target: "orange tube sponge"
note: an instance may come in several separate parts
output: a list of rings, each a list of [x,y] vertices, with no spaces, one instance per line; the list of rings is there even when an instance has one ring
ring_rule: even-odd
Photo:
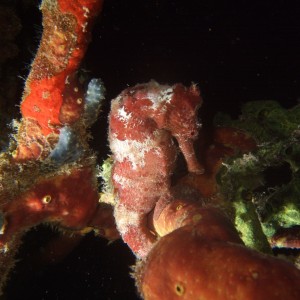
[[[75,73],[86,51],[90,38],[90,30],[94,20],[100,11],[102,6],[102,0],[76,0],[72,1],[64,0],[43,0],[41,4],[41,8],[43,15],[43,33],[40,45],[35,58],[32,64],[30,73],[26,82],[25,89],[21,106],[21,111],[23,118],[18,136],[18,142],[19,146],[14,155],[15,160],[22,161],[39,158],[40,155],[53,145],[57,140],[57,136],[60,127],[69,122],[74,122],[80,118],[83,102],[81,88],[75,77]],[[28,133],[32,133],[31,127],[23,126],[22,123],[30,124],[34,124],[35,128],[34,135]]]
[[[0,249],[6,248],[6,243],[15,235],[25,230],[42,222],[49,222],[56,223],[65,228],[77,231],[83,230],[91,220],[96,210],[98,203],[98,194],[93,171],[88,167],[80,168],[68,169],[67,172],[61,172],[57,174],[48,175],[48,178],[40,178],[30,190],[22,192],[2,206],[5,222],[5,226],[2,227],[2,233],[0,236]],[[74,188],[80,185],[80,189]]]
[[[182,227],[163,237],[159,241],[150,253],[145,262],[140,262],[137,268],[136,278],[139,289],[145,300],[193,299],[220,300],[234,299],[245,300],[255,299],[259,300],[272,299],[278,299],[295,300],[300,298],[300,271],[288,262],[251,250],[242,245],[226,241],[204,238],[193,225]]]
[[[184,226],[194,226],[193,229],[199,235],[203,238],[226,241],[230,242],[243,244],[233,224],[224,214],[220,209],[212,207],[202,207],[200,202],[195,201],[179,200],[173,200],[173,201],[165,207],[158,218],[153,220],[153,226],[158,235],[162,237]]]
[[[212,207],[203,207],[201,201],[173,200],[161,213],[158,219],[153,219],[153,227],[161,237],[152,249],[146,259],[137,263],[135,273],[136,283],[141,294],[145,300],[192,299],[220,300],[233,299],[245,300],[256,299],[300,299],[300,271],[290,263],[258,252],[245,247],[233,225],[220,209]]]

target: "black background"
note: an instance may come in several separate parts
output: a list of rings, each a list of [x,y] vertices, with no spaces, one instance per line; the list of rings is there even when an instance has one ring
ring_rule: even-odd
[[[242,103],[254,100],[277,100],[285,107],[290,107],[298,103],[300,96],[300,9],[295,1],[224,1],[200,0],[196,1],[162,0],[106,0],[102,13],[95,25],[92,42],[88,50],[83,66],[94,77],[102,77],[107,89],[107,96],[102,115],[93,129],[94,140],[93,145],[99,152],[99,160],[106,156],[107,148],[106,136],[107,126],[106,118],[110,100],[115,97],[126,87],[154,79],[161,83],[172,83],[181,82],[188,85],[193,81],[199,85],[204,101],[200,114],[204,124],[211,124],[214,113],[222,111],[238,117]],[[7,289],[6,299],[138,299],[133,281],[128,274],[135,258],[121,240],[107,246],[107,242],[89,234],[62,262],[46,265],[37,265],[33,263],[32,255],[41,255],[41,250],[47,239],[56,235],[43,227],[30,232],[20,254],[21,260],[13,273]],[[37,6],[38,1],[32,1],[34,5],[24,5],[24,1],[19,1],[18,10],[24,26],[19,39],[23,50],[19,75],[25,77],[37,45],[38,37],[41,33],[41,16]]]

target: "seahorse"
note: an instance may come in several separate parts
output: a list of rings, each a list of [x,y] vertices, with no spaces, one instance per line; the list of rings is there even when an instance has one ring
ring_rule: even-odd
[[[144,259],[156,240],[156,236],[149,228],[147,223],[149,214],[154,211],[154,219],[158,217],[162,209],[172,200],[171,185],[171,176],[175,167],[178,150],[174,140],[175,136],[179,147],[185,158],[189,172],[203,173],[204,169],[198,161],[195,154],[193,144],[197,136],[200,125],[197,119],[197,112],[202,102],[199,89],[194,83],[188,88],[180,84],[170,85],[161,85],[152,80],[148,83],[136,85],[123,91],[119,96],[112,100],[109,121],[109,141],[114,161],[112,172],[112,179],[117,197],[117,202],[114,212],[117,226],[121,236],[138,258]]]

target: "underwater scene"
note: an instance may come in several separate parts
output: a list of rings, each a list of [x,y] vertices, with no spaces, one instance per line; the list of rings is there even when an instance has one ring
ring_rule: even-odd
[[[0,0],[0,300],[32,299],[87,299],[207,300],[230,299],[300,299],[300,25],[298,4],[284,1],[230,1],[128,0]]]

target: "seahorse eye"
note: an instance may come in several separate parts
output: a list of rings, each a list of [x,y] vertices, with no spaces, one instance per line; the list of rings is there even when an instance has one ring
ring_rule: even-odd
[[[45,204],[49,204],[50,203],[52,199],[50,195],[46,195],[42,198],[42,202]]]

